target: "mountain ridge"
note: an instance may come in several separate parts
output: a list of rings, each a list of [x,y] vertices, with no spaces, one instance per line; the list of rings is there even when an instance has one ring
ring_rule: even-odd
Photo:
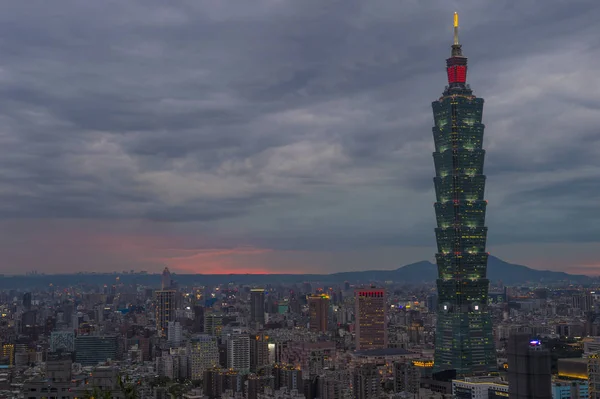
[[[330,274],[183,274],[173,273],[174,279],[182,285],[215,285],[225,283],[250,284],[258,284],[262,285],[284,283],[289,284],[306,282],[335,283],[346,281],[353,283],[370,283],[391,281],[398,283],[434,283],[437,277],[437,266],[429,261],[420,261],[390,270],[376,270],[341,272]],[[27,276],[3,276],[0,280],[0,289],[7,289],[27,287],[46,287],[50,285],[63,287],[81,284],[114,284],[116,275],[122,284],[137,284],[155,287],[160,285],[160,274],[134,274],[109,273],[105,274],[66,274]],[[550,282],[569,281],[577,283],[584,283],[595,281],[590,276],[570,274],[563,272],[533,269],[523,265],[513,264],[490,255],[488,262],[488,277],[491,282],[501,281],[506,285],[520,284],[530,282]]]
[[[554,282],[567,280],[571,281],[582,282],[590,279],[590,277],[583,275],[569,274],[565,272],[533,269],[529,267],[522,265],[510,263],[493,256],[489,256],[487,274],[488,279],[492,282],[502,281],[505,284],[515,284],[529,282]],[[393,270],[384,270],[334,273],[334,275],[344,276],[357,280],[364,279],[376,281],[383,281],[390,280],[394,281],[403,280],[411,283],[436,281],[437,275],[437,265],[428,261],[420,261],[415,263],[409,264]]]

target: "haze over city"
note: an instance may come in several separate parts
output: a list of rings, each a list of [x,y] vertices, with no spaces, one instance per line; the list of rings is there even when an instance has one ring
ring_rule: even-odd
[[[444,63],[452,39],[450,15],[457,10],[461,16],[461,42],[469,62],[469,81],[476,95],[484,98],[488,250],[497,257],[536,268],[600,275],[597,247],[600,240],[598,177],[600,173],[600,82],[597,77],[600,4],[594,1],[523,2],[350,0],[325,2],[321,0],[188,1],[168,4],[151,0],[122,2],[36,2],[5,2],[0,5],[0,273],[144,270],[158,273],[166,266],[178,273],[327,273],[350,270],[391,269],[424,259],[432,260],[435,253],[434,175],[431,103],[447,83]]]

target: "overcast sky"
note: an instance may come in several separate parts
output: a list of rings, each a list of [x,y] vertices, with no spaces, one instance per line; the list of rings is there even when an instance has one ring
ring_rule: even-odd
[[[445,60],[451,52],[453,11],[461,13],[460,39],[469,62],[468,80],[477,95],[485,99],[484,110],[489,237],[489,252],[505,260],[540,268],[600,275],[600,77],[600,2],[596,0],[238,0],[0,1],[0,273],[145,270],[155,273],[167,265],[176,272],[324,272],[393,268],[424,259],[432,260],[435,253],[431,102],[440,96],[446,83]]]

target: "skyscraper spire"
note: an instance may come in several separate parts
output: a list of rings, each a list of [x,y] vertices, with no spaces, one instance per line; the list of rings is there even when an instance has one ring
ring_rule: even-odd
[[[438,309],[435,339],[434,372],[455,369],[458,375],[487,374],[497,369],[492,324],[488,303],[489,280],[487,276],[488,254],[486,250],[487,229],[485,222],[487,203],[484,198],[486,177],[483,173],[485,151],[482,146],[485,126],[482,122],[483,99],[476,97],[466,83],[467,71],[467,58],[463,56],[458,38],[458,14],[454,13],[454,40],[451,57],[446,60],[448,84],[441,98],[433,102],[434,122],[433,133],[435,144],[434,161],[436,172],[434,180],[436,196],[435,210],[437,225],[435,231],[438,250],[436,257],[438,269]]]
[[[454,14],[454,45],[459,45],[458,33],[459,21],[458,13],[456,11]]]
[[[462,46],[459,42],[458,35],[458,30],[459,24],[458,13],[454,12],[454,39],[451,53],[451,57],[446,60],[447,64],[448,83],[450,89],[457,89],[462,90],[466,88],[467,62],[467,58],[462,55]]]
[[[162,274],[161,281],[161,289],[163,290],[167,290],[171,289],[172,285],[172,281],[171,274],[168,268],[169,267],[165,267]]]

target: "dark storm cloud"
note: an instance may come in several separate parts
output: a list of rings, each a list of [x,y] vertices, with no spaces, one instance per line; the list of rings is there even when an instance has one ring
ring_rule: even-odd
[[[316,0],[194,1],[163,1],[93,2],[3,2],[0,7],[0,215],[5,218],[141,218],[169,222],[200,222],[199,231],[225,231],[263,247],[319,249],[395,244],[430,246],[433,242],[431,101],[440,95],[444,85],[444,60],[449,54],[451,13],[456,7],[462,16],[461,40],[470,59],[469,79],[476,93],[487,99],[485,109],[490,237],[502,243],[535,239],[538,230],[548,239],[577,240],[583,228],[590,239],[600,239],[599,223],[590,223],[589,212],[560,212],[562,204],[576,203],[579,195],[598,197],[591,184],[600,172],[597,111],[600,105],[596,75],[600,10],[596,1],[490,2]],[[598,214],[597,200],[581,203],[591,213]],[[586,184],[567,184],[583,173]]]

